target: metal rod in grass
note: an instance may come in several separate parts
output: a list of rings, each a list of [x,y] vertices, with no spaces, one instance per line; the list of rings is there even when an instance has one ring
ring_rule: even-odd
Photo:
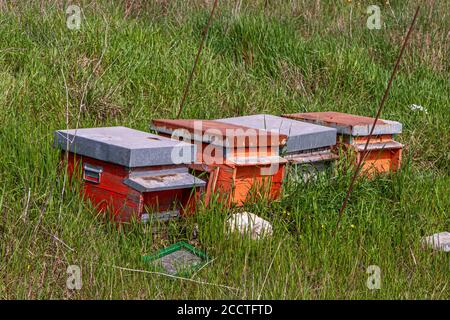
[[[193,66],[190,74],[188,78],[182,98],[180,103],[179,108],[177,115],[177,118],[180,118],[189,90],[193,77],[195,73],[196,67],[198,63],[200,55],[202,51],[206,37],[212,21],[212,19],[218,3],[218,0],[215,0],[212,8],[206,25],[203,31],[203,36],[195,58]]]
[[[414,16],[402,45],[394,67],[392,73],[385,91],[380,103],[378,109],[376,116],[363,150],[362,155],[357,163],[357,166],[353,175],[345,197],[339,212],[338,220],[334,231],[333,236],[335,235],[339,227],[340,222],[348,202],[348,200],[360,171],[363,163],[366,157],[366,153],[369,143],[371,139],[377,122],[380,116],[384,105],[389,93],[394,78],[398,69],[403,54],[419,13],[420,6],[418,6],[415,12]]]

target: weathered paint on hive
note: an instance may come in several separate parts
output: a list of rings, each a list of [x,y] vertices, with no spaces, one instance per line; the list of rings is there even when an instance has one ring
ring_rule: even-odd
[[[370,177],[375,173],[389,172],[398,170],[401,166],[402,152],[403,145],[393,140],[393,135],[401,133],[402,129],[401,123],[395,121],[385,120],[378,120],[375,127],[366,151],[367,152],[363,152],[375,118],[366,117],[336,112],[312,112],[310,113],[302,113],[283,115],[286,117],[334,127],[341,136],[341,141],[337,144],[350,152],[351,159],[357,163],[360,159],[364,159],[362,166],[361,172]]]
[[[307,113],[299,113],[283,115],[284,117],[299,120],[306,121],[317,124],[332,127],[337,129],[337,133],[354,136],[369,136],[375,118],[336,112],[309,112]],[[375,135],[386,134],[398,134],[402,132],[402,124],[395,121],[385,120],[379,119],[376,124],[373,134]]]
[[[327,150],[321,150],[323,151],[319,151],[307,153],[303,153],[287,155],[284,158],[293,164],[301,164],[310,163],[308,164],[317,163],[325,163],[330,162],[339,158],[340,157],[336,154]]]
[[[309,123],[266,114],[259,114],[255,115],[218,119],[217,121],[236,125],[240,125],[258,129],[277,132],[287,136],[287,153],[292,153],[301,151],[333,146],[336,144],[336,129]]]
[[[356,161],[359,161],[364,155],[364,162],[361,172],[371,177],[375,173],[392,172],[396,172],[401,166],[403,144],[399,143],[386,136],[381,135],[373,137],[368,145],[366,152],[363,153],[368,137],[356,137],[351,144],[346,144],[348,148],[350,148],[355,151],[357,156]]]
[[[243,148],[285,145],[288,136],[281,134],[276,134],[262,130],[260,130],[241,125],[228,124],[213,120],[196,120],[190,119],[186,120],[154,119],[151,123],[150,128],[159,132],[170,135],[175,131],[186,130],[190,133],[193,140],[227,147],[231,145],[235,147]]]
[[[256,189],[262,197],[272,199],[279,198],[286,160],[279,156],[279,145],[286,142],[286,136],[252,128],[209,120],[153,120],[151,128],[169,136],[180,129],[187,130],[188,135],[182,137],[199,144],[197,158],[202,164],[196,163],[189,166],[201,174],[209,176],[206,191],[205,201],[208,205],[213,193],[218,193],[220,202],[228,206],[232,204],[240,206],[247,200],[249,200],[250,190]],[[212,145],[220,146],[219,153],[209,155],[208,151]],[[262,192],[261,185],[268,185],[267,192]],[[227,143],[226,138],[235,140],[232,145]],[[246,140],[241,138],[247,134]],[[275,168],[271,171],[268,167]],[[258,140],[252,140],[256,136]]]
[[[160,165],[174,164],[173,154],[179,154],[188,155],[182,158],[182,163],[190,163],[194,161],[195,149],[196,146],[188,143],[176,141],[171,139],[140,131],[124,127],[117,127],[87,128],[86,129],[62,130],[55,131],[54,139],[56,147],[81,155],[129,167],[155,166]]]
[[[189,214],[194,212],[197,199],[200,191],[206,183],[189,174],[186,167],[179,165],[150,166],[137,168],[128,168],[124,166],[84,156],[80,156],[69,152],[67,165],[69,177],[72,179],[80,167],[84,176],[86,166],[101,168],[101,176],[96,183],[89,181],[83,181],[82,190],[84,199],[89,200],[96,206],[97,211],[103,214],[107,214],[110,219],[117,222],[129,222],[133,217],[140,220],[144,214],[160,213],[178,207],[181,214]],[[139,180],[133,184],[125,183],[135,177],[144,178],[153,177],[156,182],[150,186],[145,184],[139,185]],[[169,183],[162,177],[167,176],[169,171],[178,175],[181,179]],[[62,150],[62,157],[64,160],[65,154]],[[82,179],[77,174],[76,179]]]
[[[371,176],[376,173],[391,172],[395,172],[400,168],[401,162],[402,153],[402,149],[373,149],[366,152],[366,157],[365,155],[363,166],[361,171],[365,174]],[[358,154],[358,161],[364,154],[361,150]]]
[[[261,175],[261,167],[265,167],[269,173],[270,164],[264,166],[258,165],[229,167],[225,165],[221,166],[211,175],[214,182],[210,187],[212,192],[216,192],[220,195],[219,200],[229,205],[233,204],[237,206],[242,206],[246,201],[250,201],[259,198],[274,200],[278,199],[281,193],[283,178],[284,180],[285,167],[285,163],[280,163],[276,170],[273,171],[271,175]]]

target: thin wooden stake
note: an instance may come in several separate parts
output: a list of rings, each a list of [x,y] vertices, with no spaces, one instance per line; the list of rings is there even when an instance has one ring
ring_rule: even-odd
[[[218,0],[215,0],[206,26],[205,27],[203,31],[203,35],[196,57],[194,61],[193,67],[187,81],[183,96],[182,97],[176,119],[177,117],[178,119],[181,115],[187,95],[194,75],[199,58],[203,48],[206,37],[212,21],[212,19],[218,3]]]
[[[354,184],[358,176],[363,163],[366,157],[366,152],[377,122],[379,119],[382,110],[389,93],[393,80],[397,71],[403,54],[417,18],[419,12],[420,6],[418,6],[415,13],[405,38],[398,56],[393,70],[386,89],[380,103],[376,116],[363,150],[362,155],[359,159],[358,163],[345,197],[339,212],[338,220],[334,231],[333,236],[335,235],[339,227],[340,222],[344,211],[346,207],[349,197],[353,189]]]

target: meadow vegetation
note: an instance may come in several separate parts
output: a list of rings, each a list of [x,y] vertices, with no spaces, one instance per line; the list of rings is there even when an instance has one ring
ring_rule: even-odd
[[[81,29],[71,31],[66,25],[68,1],[0,1],[0,299],[21,299],[258,299],[449,299],[450,255],[421,248],[420,237],[442,231],[450,231],[449,160],[450,106],[449,64],[450,6],[448,1],[362,1],[250,0],[220,1],[181,118],[209,119],[259,113],[276,114],[330,110],[374,116],[416,5],[422,4],[419,18],[381,118],[402,121],[404,133],[396,138],[405,145],[402,169],[398,173],[358,180],[338,231],[333,238],[338,212],[350,180],[350,173],[339,170],[312,183],[288,183],[280,200],[272,202],[262,200],[247,204],[244,209],[271,221],[275,230],[272,239],[252,241],[225,234],[224,222],[235,209],[225,209],[217,202],[207,209],[200,205],[195,216],[170,223],[154,233],[154,225],[133,225],[126,234],[99,220],[92,205],[79,200],[77,183],[69,183],[58,170],[59,153],[52,148],[53,130],[66,128],[123,125],[148,132],[150,119],[174,117],[213,2],[205,0],[173,1],[78,1],[82,14]],[[116,267],[148,270],[141,257],[182,239],[206,251],[214,260],[191,278],[208,284],[125,270]],[[366,7],[371,4],[380,5],[382,17],[382,30],[368,30]],[[67,290],[67,270],[68,265],[80,265],[83,285],[81,290]],[[381,290],[369,290],[366,285],[368,265],[378,265],[381,270]],[[412,104],[424,106],[428,112],[410,110]]]

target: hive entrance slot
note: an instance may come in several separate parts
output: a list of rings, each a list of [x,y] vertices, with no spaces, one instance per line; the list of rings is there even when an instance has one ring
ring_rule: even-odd
[[[176,209],[175,210],[171,210],[159,212],[150,213],[148,212],[142,214],[141,217],[141,222],[155,221],[162,222],[177,218],[180,216],[180,210]]]
[[[146,181],[154,181],[163,182],[165,178],[168,178],[177,176],[177,174],[164,174],[166,175],[152,176],[145,176],[140,178]]]

